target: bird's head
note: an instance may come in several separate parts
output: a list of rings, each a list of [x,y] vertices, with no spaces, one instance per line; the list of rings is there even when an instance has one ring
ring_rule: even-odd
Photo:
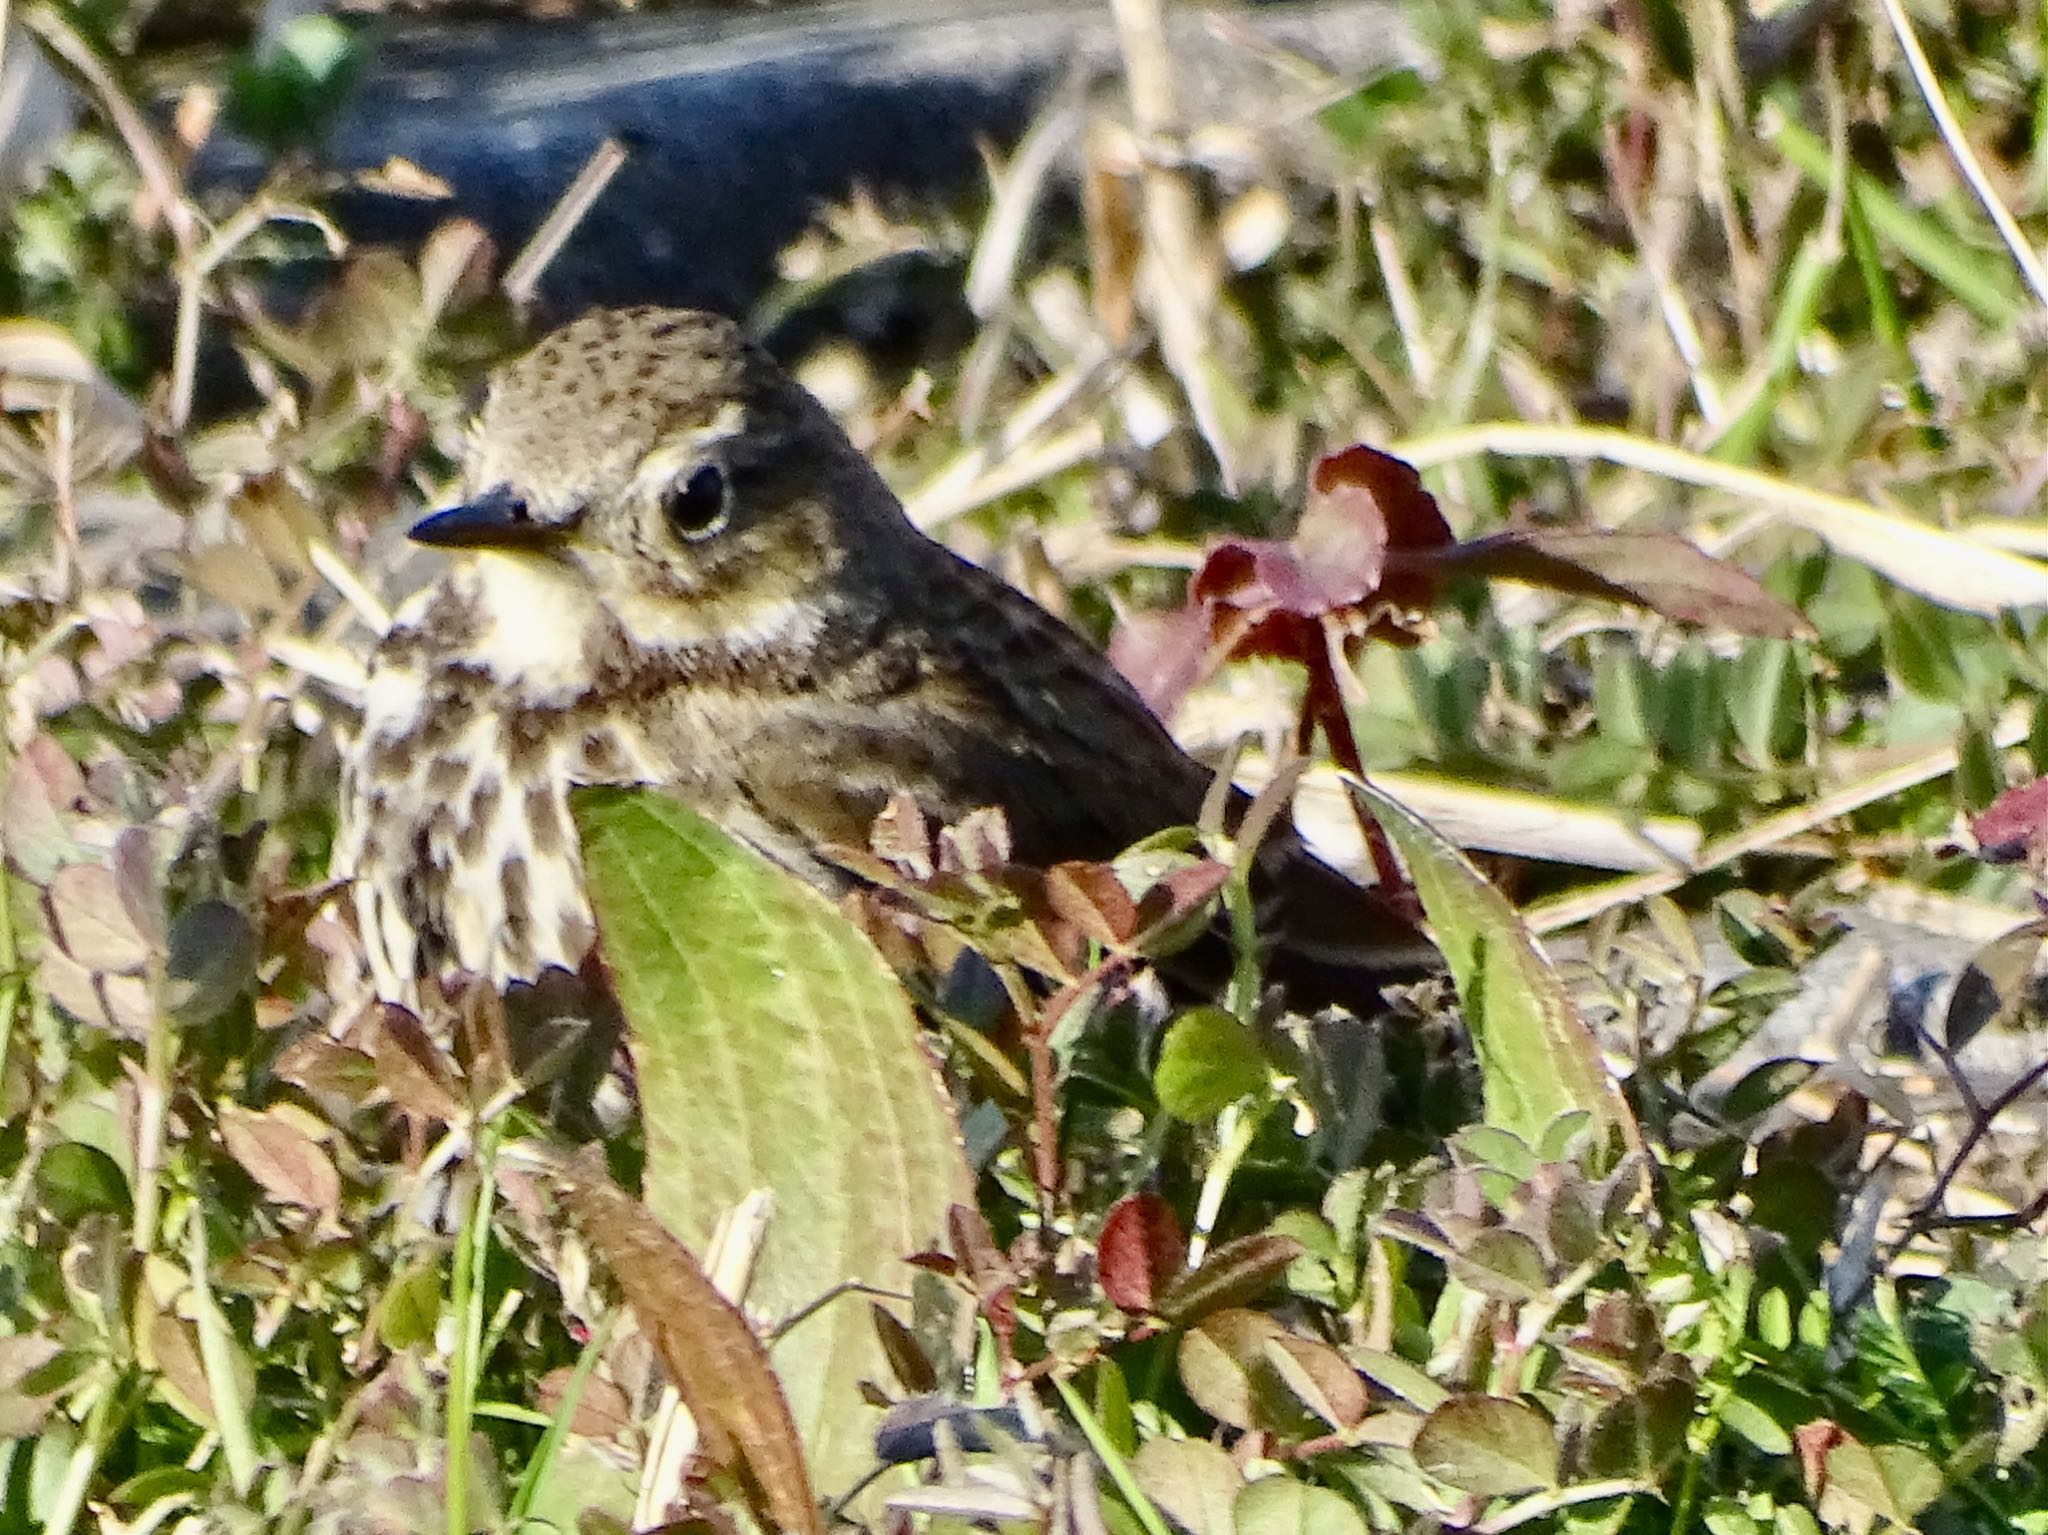
[[[858,568],[908,528],[896,503],[824,409],[727,319],[690,310],[596,311],[556,331],[495,377],[468,457],[469,500],[423,518],[410,532],[418,543],[477,555],[476,573],[502,623],[521,620],[515,605],[549,603],[616,625],[635,646],[658,650],[749,649],[785,643],[832,619],[834,608],[859,598]],[[530,622],[545,626],[558,615],[534,610]]]

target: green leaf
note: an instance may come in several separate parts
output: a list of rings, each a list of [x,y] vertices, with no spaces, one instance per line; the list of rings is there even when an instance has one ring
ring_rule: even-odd
[[[232,124],[273,150],[315,141],[341,107],[360,75],[365,52],[342,23],[327,15],[302,15],[287,23],[255,58],[238,62],[231,71],[228,115]]]
[[[1202,1440],[1178,1440],[1161,1437],[1148,1440],[1137,1452],[1131,1466],[1141,1487],[1156,1505],[1192,1535],[1231,1535],[1235,1499],[1244,1485],[1243,1474],[1222,1447]]]
[[[1254,1482],[1239,1493],[1234,1506],[1235,1535],[1366,1535],[1365,1519],[1349,1501],[1330,1489],[1295,1481],[1283,1475]]]
[[[38,1193],[58,1225],[72,1226],[93,1212],[125,1215],[129,1208],[129,1191],[125,1176],[116,1161],[98,1148],[79,1142],[60,1142],[44,1152],[35,1169]]]
[[[1630,1150],[1641,1144],[1633,1118],[1560,976],[1545,958],[1505,897],[1454,847],[1425,822],[1370,785],[1347,780],[1351,791],[1379,821],[1406,864],[1462,1001],[1482,1073],[1486,1123],[1510,1131],[1528,1145],[1540,1144],[1548,1127],[1561,1115],[1580,1109],[1593,1117],[1596,1157],[1611,1150],[1614,1139]]]
[[[1486,1499],[1557,1485],[1559,1457],[1555,1431],[1543,1413],[1525,1401],[1478,1395],[1459,1395],[1432,1411],[1417,1434],[1413,1448],[1416,1461],[1430,1474],[1463,1491]]]
[[[1477,1233],[1450,1259],[1451,1272],[1473,1289],[1502,1300],[1519,1303],[1539,1299],[1547,1288],[1543,1255],[1534,1240],[1520,1232],[1504,1228],[1488,1228]]]
[[[1618,1399],[1601,1412],[1588,1433],[1584,1452],[1587,1471],[1595,1477],[1651,1480],[1661,1475],[1682,1450],[1694,1403],[1694,1389],[1691,1380],[1676,1376],[1655,1380],[1632,1395]]]
[[[1847,1438],[1828,1452],[1826,1462],[1829,1490],[1855,1502],[1895,1524],[1906,1526],[1943,1491],[1944,1481],[1940,1467],[1922,1451],[1904,1444],[1867,1445]]]
[[[1933,605],[1905,593],[1894,593],[1887,600],[1882,642],[1888,671],[1909,691],[1935,703],[1954,704],[1964,697],[1964,682],[1945,615]]]
[[[1237,1018],[1219,1007],[1203,1007],[1190,1011],[1175,1022],[1165,1035],[1153,1081],[1160,1103],[1174,1118],[1197,1123],[1208,1121],[1232,1103],[1267,1089],[1272,1074],[1254,1036]]]
[[[753,1190],[772,1190],[775,1207],[747,1300],[762,1315],[792,1315],[850,1279],[901,1292],[913,1275],[902,1260],[943,1237],[948,1207],[974,1198],[953,1119],[900,986],[872,945],[826,898],[674,800],[645,790],[578,790],[573,804],[605,957],[627,1018],[646,1125],[645,1202],[688,1248],[703,1255],[720,1218]],[[858,1400],[859,1380],[887,1376],[864,1301],[850,1295],[798,1324],[772,1353],[820,1485],[841,1485],[869,1466],[874,1412]]]
[[[1736,662],[1730,687],[1725,692],[1725,704],[1739,744],[1751,763],[1760,766],[1797,759],[1805,743],[1804,679],[1793,644],[1782,640],[1763,640],[1747,645]]]
[[[1726,1119],[1739,1124],[1766,1114],[1811,1079],[1819,1068],[1816,1062],[1793,1057],[1767,1060],[1748,1071],[1728,1092],[1721,1105],[1721,1112]]]

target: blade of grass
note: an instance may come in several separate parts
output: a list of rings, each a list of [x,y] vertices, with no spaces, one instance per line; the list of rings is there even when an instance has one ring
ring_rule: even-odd
[[[1963,611],[1990,614],[2006,608],[2048,604],[2048,568],[1903,515],[1613,429],[1492,422],[1394,444],[1389,450],[1421,470],[1480,454],[1572,460],[1595,459],[1726,493],[1766,508],[1815,534],[1832,548],[1937,603]]]
[[[1996,190],[1951,110],[1900,0],[1878,0],[1893,29],[1925,103],[1957,166],[1991,219],[2037,302],[2048,307],[2048,272]]]
[[[1055,1376],[1053,1382],[1069,1412],[1140,1525],[1147,1535],[1169,1535],[1167,1524],[1138,1483],[1132,1468],[1118,1451],[1092,1410],[1068,1380]]]
[[[506,1527],[517,1530],[524,1527],[530,1511],[546,1481],[546,1477],[567,1438],[584,1389],[611,1340],[622,1311],[614,1310],[605,1316],[579,1354],[553,1414],[521,1476],[507,1510]]]
[[[1851,167],[1847,181],[1877,235],[1943,287],[1987,324],[2003,329],[2016,322],[2023,304],[2004,269],[1985,262],[1982,257],[1957,243],[1937,222],[1907,207],[1868,173]],[[1779,107],[1759,118],[1759,132],[1814,183],[1825,186],[1831,174],[1831,157],[1824,142]]]
[[[204,1207],[194,1203],[187,1215],[187,1260],[198,1345],[214,1421],[227,1463],[231,1484],[238,1496],[248,1495],[262,1466],[251,1429],[248,1402],[243,1398],[236,1356],[237,1346],[211,1288]]]

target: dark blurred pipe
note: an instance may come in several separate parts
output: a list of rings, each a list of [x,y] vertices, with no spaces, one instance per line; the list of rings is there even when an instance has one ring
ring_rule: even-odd
[[[327,142],[328,159],[343,169],[370,167],[400,155],[450,183],[454,200],[427,204],[352,190],[335,204],[345,228],[362,240],[409,242],[455,211],[479,220],[507,254],[519,247],[604,138],[621,136],[631,156],[544,275],[543,307],[562,313],[597,303],[662,301],[744,312],[772,280],[775,256],[825,203],[864,185],[942,195],[973,185],[980,175],[976,142],[1012,143],[1050,87],[1072,66],[1099,73],[1114,67],[1115,46],[1106,6],[1049,0],[983,13],[957,0],[863,0],[738,15],[625,15],[555,23],[381,21],[368,28],[374,58]],[[1384,64],[1412,48],[1394,0],[1307,0],[1232,13],[1258,36],[1350,75]],[[1201,11],[1176,10],[1172,29],[1198,107],[1220,92],[1241,118],[1273,99],[1280,76],[1237,43],[1220,40]],[[250,186],[263,168],[251,147],[223,140],[208,148],[196,170],[202,184]]]

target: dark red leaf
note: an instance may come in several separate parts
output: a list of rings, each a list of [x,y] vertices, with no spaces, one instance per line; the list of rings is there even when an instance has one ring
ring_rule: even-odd
[[[1433,496],[1423,487],[1419,473],[1405,461],[1364,445],[1320,457],[1311,470],[1311,493],[1295,542],[1311,549],[1327,536],[1322,530],[1340,509],[1352,520],[1360,516],[1359,497],[1367,498],[1371,515],[1384,527],[1384,549],[1394,567],[1379,582],[1379,596],[1398,608],[1419,609],[1433,605],[1437,584],[1420,561],[1455,544],[1455,536]]]
[[[1122,1310],[1136,1314],[1150,1314],[1166,1285],[1181,1272],[1186,1260],[1186,1241],[1170,1206],[1155,1193],[1138,1193],[1115,1202],[1107,1217],[1098,1242],[1098,1273],[1105,1295]]]
[[[1249,628],[1229,629],[1218,619],[1212,622],[1212,644],[1221,633],[1231,656],[1257,655],[1302,661],[1313,669],[1328,669],[1331,643],[1325,625],[1334,620],[1348,647],[1366,633],[1396,643],[1415,643],[1412,615],[1430,609],[1440,587],[1439,555],[1454,544],[1454,535],[1414,469],[1399,459],[1362,445],[1320,458],[1312,469],[1309,493],[1297,531],[1289,541],[1234,539],[1215,546],[1190,584],[1190,603],[1234,609],[1251,617]]]
[[[1302,534],[1315,541],[1235,540],[1215,546],[1196,575],[1190,589],[1197,600],[1212,600],[1245,610],[1280,612],[1312,617],[1358,604],[1377,589],[1384,568],[1386,529],[1376,520],[1369,501],[1339,507],[1331,497],[1324,500],[1331,509],[1312,527],[1305,515]]]
[[[1578,595],[1599,597],[1644,607],[1682,622],[1768,638],[1797,638],[1812,634],[1800,612],[1774,597],[1751,575],[1704,552],[1676,534],[1525,528],[1502,532],[1457,546],[1438,557],[1442,568],[1492,578],[1503,578]]]

